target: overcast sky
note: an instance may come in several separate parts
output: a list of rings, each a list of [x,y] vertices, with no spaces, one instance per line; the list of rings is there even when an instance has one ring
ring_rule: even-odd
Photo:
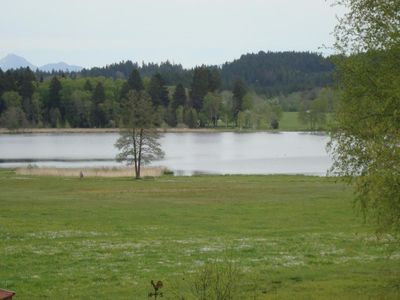
[[[341,15],[340,7],[331,7],[332,0],[145,0],[5,0],[1,2],[0,25],[0,57],[13,53],[23,56],[36,66],[61,61],[86,67],[98,66],[129,59],[134,61],[157,62],[169,60],[189,67],[200,64],[220,64],[234,59],[247,52],[296,50],[301,51],[329,52],[319,47],[332,44],[331,33],[336,23],[335,15]]]

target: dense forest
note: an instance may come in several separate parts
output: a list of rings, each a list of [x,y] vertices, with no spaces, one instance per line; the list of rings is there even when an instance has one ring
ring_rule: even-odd
[[[207,127],[278,128],[282,111],[299,111],[304,122],[308,122],[313,129],[319,125],[310,119],[314,111],[326,113],[332,109],[333,98],[328,87],[331,83],[333,68],[329,60],[317,54],[311,53],[284,52],[272,53],[258,52],[260,53],[244,55],[239,59],[221,66],[201,66],[190,69],[168,62],[157,64],[152,63],[139,65],[130,61],[122,62],[98,68],[69,73],[57,72],[48,73],[39,71],[33,72],[29,68],[14,70],[0,71],[0,126],[12,129],[23,127],[94,127],[98,128],[123,126],[121,116],[126,96],[130,90],[148,93],[157,112],[158,127]],[[316,120],[323,121],[319,116]]]
[[[331,61],[327,58],[315,53],[305,52],[266,52],[260,51],[259,53],[242,55],[239,59],[226,63],[221,66],[209,66],[208,68],[217,70],[220,74],[222,82],[222,89],[232,89],[236,79],[240,79],[244,81],[247,86],[261,93],[269,95],[285,94],[317,87],[323,87],[332,83],[332,72],[334,67]],[[157,73],[161,74],[167,85],[176,85],[181,82],[186,88],[190,87],[194,69],[184,69],[181,65],[168,62],[157,64],[152,63],[139,65],[130,61],[126,61],[100,68],[84,69],[78,74],[87,77],[92,77],[103,76],[108,78],[121,79],[127,79],[133,69],[137,69],[142,77],[148,77]]]
[[[257,54],[247,54],[232,62],[224,64],[221,68],[221,77],[224,87],[228,88],[232,87],[235,79],[240,78],[249,86],[258,92],[266,94],[270,96],[274,95],[283,94],[311,89],[317,87],[323,87],[332,83],[333,63],[328,59],[318,54],[306,52],[270,52],[266,53],[262,51]]]

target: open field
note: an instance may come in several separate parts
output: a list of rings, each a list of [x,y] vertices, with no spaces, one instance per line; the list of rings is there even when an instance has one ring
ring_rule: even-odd
[[[175,294],[188,295],[196,273],[205,263],[224,264],[228,261],[233,262],[238,270],[236,299],[398,299],[400,294],[400,253],[387,236],[377,238],[367,226],[363,225],[352,209],[352,193],[346,186],[331,179],[300,176],[213,176],[179,177],[166,176],[136,181],[129,178],[97,178],[43,177],[18,175],[12,170],[0,170],[0,287],[17,291],[17,299],[147,299],[151,279],[164,281],[164,299],[179,299]]]
[[[282,115],[279,126],[279,130],[286,131],[305,131],[309,130],[308,126],[304,124],[301,124],[299,120],[298,119],[298,112],[283,112]]]

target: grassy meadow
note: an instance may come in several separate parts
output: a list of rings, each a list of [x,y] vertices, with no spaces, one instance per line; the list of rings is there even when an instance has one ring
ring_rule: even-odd
[[[305,124],[303,124],[299,121],[298,116],[299,112],[284,112],[283,111],[281,120],[279,122],[279,130],[286,131],[305,131],[309,130],[308,126]]]
[[[199,278],[206,266],[234,266],[232,294],[237,299],[398,299],[400,294],[400,254],[388,236],[377,237],[369,227],[363,224],[352,208],[352,190],[334,179],[300,176],[206,176],[184,177],[163,176],[151,179],[135,180],[128,178],[83,178],[17,175],[14,170],[0,170],[0,287],[16,291],[16,299],[147,299],[151,280],[163,280],[164,299],[193,299]]]

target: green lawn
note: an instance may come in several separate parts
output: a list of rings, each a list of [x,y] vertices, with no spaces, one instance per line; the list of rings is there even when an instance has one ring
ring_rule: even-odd
[[[179,299],[176,294],[189,294],[194,280],[204,263],[220,265],[232,263],[238,268],[235,294],[238,299],[399,299],[400,251],[392,249],[388,237],[376,238],[371,229],[363,225],[352,209],[352,193],[346,186],[331,179],[299,176],[231,176],[165,177],[135,181],[129,178],[109,179],[33,177],[17,176],[12,170],[0,170],[0,287],[17,291],[17,299],[147,299],[151,279],[164,281],[164,299]]]
[[[279,126],[279,130],[286,131],[305,131],[310,129],[306,125],[299,122],[298,117],[298,112],[283,112],[282,115]]]
[[[279,130],[284,131],[310,131],[309,125],[301,123],[298,118],[298,112],[283,112],[282,115],[279,126]],[[322,127],[324,128],[318,128],[318,130],[326,130],[329,126],[329,124],[333,122],[333,115],[332,113],[328,113],[326,119],[327,123]]]

